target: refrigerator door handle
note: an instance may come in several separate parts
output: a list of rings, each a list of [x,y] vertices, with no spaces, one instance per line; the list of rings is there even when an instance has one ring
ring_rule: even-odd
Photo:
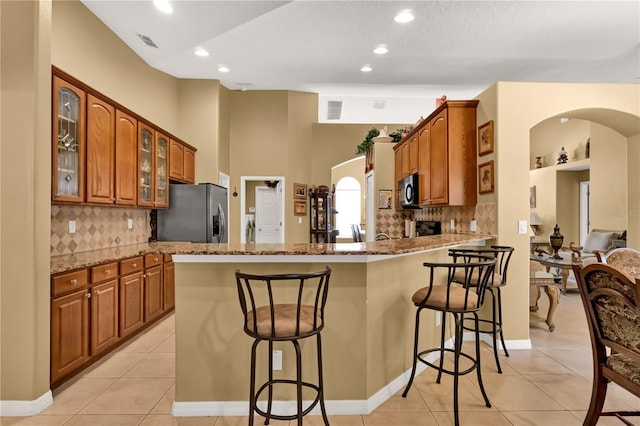
[[[221,205],[219,204],[218,204],[219,226],[219,231],[218,242],[222,242],[226,233],[226,224],[224,212]]]

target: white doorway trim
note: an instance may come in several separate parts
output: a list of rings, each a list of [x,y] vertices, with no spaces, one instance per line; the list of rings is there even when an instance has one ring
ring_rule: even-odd
[[[590,229],[589,212],[590,185],[590,181],[584,181],[579,183],[580,187],[579,202],[579,212],[580,246],[584,246],[585,241]]]
[[[246,242],[246,222],[245,218],[246,206],[246,200],[245,196],[246,192],[246,182],[251,181],[258,181],[277,180],[279,181],[279,185],[283,190],[281,201],[281,219],[283,224],[282,231],[283,240],[286,241],[285,234],[286,236],[285,206],[286,191],[285,178],[284,176],[241,176],[240,191],[240,200],[241,204],[240,209],[240,217],[239,217],[241,226],[240,233],[240,243],[245,244]]]

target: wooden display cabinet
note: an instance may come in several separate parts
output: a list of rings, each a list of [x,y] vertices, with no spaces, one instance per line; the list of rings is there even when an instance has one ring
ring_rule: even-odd
[[[312,192],[310,195],[310,243],[335,243],[338,231],[335,227],[334,193],[326,192]]]

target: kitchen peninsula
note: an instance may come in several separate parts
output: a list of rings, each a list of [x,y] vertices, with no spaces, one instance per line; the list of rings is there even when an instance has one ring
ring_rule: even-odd
[[[234,275],[235,270],[258,273],[282,273],[316,271],[329,264],[332,270],[326,313],[326,326],[322,333],[326,409],[331,413],[367,413],[392,395],[403,383],[402,375],[410,368],[415,311],[411,307],[411,294],[426,282],[425,261],[444,261],[448,258],[446,248],[468,244],[482,244],[496,236],[472,234],[446,234],[442,235],[364,243],[256,245],[161,243],[162,250],[171,251],[175,264],[176,296],[176,391],[173,416],[210,415],[244,415],[247,411],[251,339],[244,334]],[[425,346],[439,341],[439,328],[434,317],[425,317],[422,337]],[[283,350],[283,374],[289,377],[296,372],[291,346],[284,343],[273,348]],[[315,345],[302,343],[304,371],[315,371]],[[275,400],[294,400],[293,388],[275,392]],[[258,361],[258,380],[266,376]],[[266,353],[262,352],[260,359],[266,360]],[[266,351],[266,344],[258,348]]]
[[[426,282],[425,261],[447,261],[447,248],[463,245],[482,245],[496,236],[468,233],[459,233],[363,243],[322,244],[207,244],[159,242],[53,257],[51,264],[52,273],[93,266],[104,261],[155,253],[172,254],[175,265],[176,389],[173,414],[177,416],[246,415],[251,340],[244,334],[234,275],[235,270],[259,273],[279,273],[315,271],[329,265],[332,269],[326,313],[326,326],[322,333],[325,393],[329,413],[367,413],[392,395],[403,383],[403,375],[411,366],[414,312],[411,308],[411,294]],[[422,341],[426,346],[439,341],[439,328],[434,317],[424,317]],[[283,374],[289,376],[296,371],[290,345],[276,344],[273,349],[283,349]],[[304,371],[315,371],[315,345],[302,343]],[[275,400],[294,400],[294,395],[286,392],[276,393]],[[258,362],[258,379],[264,376]]]

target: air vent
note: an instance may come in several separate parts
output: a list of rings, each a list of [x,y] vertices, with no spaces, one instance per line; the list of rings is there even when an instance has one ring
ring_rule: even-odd
[[[343,103],[342,101],[328,101],[327,116],[327,120],[337,120],[341,119],[341,115]]]
[[[374,101],[373,106],[374,111],[376,109],[380,110],[385,108],[386,104],[386,101]]]
[[[158,46],[154,43],[150,37],[141,34],[137,34],[140,38],[146,45],[154,48],[158,48]]]

